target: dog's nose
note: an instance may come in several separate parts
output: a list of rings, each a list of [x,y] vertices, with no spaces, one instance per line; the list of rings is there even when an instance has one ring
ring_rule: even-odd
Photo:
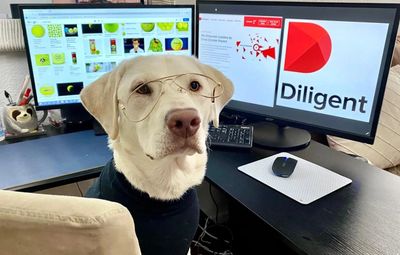
[[[166,126],[170,129],[172,133],[180,137],[185,138],[192,136],[196,133],[199,128],[201,121],[198,115],[198,112],[194,109],[182,109],[178,110],[174,110],[169,112],[166,117]]]

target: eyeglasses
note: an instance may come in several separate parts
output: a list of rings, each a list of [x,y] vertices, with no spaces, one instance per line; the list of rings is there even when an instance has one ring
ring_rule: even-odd
[[[177,92],[202,97],[210,100],[213,104],[216,98],[220,97],[224,91],[223,85],[212,78],[203,74],[193,73],[185,73],[187,74],[172,75],[141,83],[130,93],[125,103],[118,99],[120,108],[127,119],[132,122],[140,122],[147,118],[154,109],[160,98],[165,92],[165,88],[164,84],[168,81],[175,86]]]

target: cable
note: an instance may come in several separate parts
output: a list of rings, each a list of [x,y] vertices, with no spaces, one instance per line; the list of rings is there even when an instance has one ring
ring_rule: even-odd
[[[209,183],[209,190],[210,196],[214,204],[216,209],[215,222],[213,222],[213,225],[209,225],[211,221],[209,216],[205,219],[204,226],[198,225],[198,227],[201,231],[197,239],[192,241],[193,248],[198,247],[202,249],[210,254],[221,255],[233,255],[232,249],[233,235],[232,231],[227,227],[218,223],[219,219],[219,209],[218,204],[216,200],[212,191],[211,183]],[[208,231],[214,228],[223,229],[230,237],[230,239],[220,238],[215,234],[212,234]],[[218,251],[214,251],[211,247],[215,247],[221,249],[219,250],[226,249],[222,252]]]
[[[211,183],[209,183],[209,192],[212,200],[216,208],[216,214],[215,221],[215,225],[210,227],[214,227],[214,226],[223,228],[227,230],[230,236],[232,241],[233,241],[233,234],[231,230],[227,227],[218,223],[219,211],[218,205],[216,201],[212,192],[211,185]],[[223,240],[225,243],[230,245],[230,242],[225,240]],[[207,224],[204,229],[205,229],[206,233],[210,235],[206,230],[207,230]]]
[[[83,196],[84,198],[84,195],[78,183],[76,181],[75,185],[76,184],[82,198]]]
[[[211,187],[211,183],[209,183],[209,192],[212,200],[216,208],[216,213],[215,222],[218,223],[218,219],[219,209],[215,199],[212,192]]]
[[[200,247],[206,251],[214,255],[233,255],[233,253],[229,250],[227,250],[223,252],[216,252],[208,248],[208,247],[197,241],[191,241],[196,245],[194,246],[198,246]]]
[[[203,233],[207,234],[208,236],[216,240],[217,240],[219,239],[215,236],[211,234],[206,231],[206,228],[204,228],[199,225],[198,227],[203,231],[202,234],[203,236]]]
[[[193,248],[198,247],[202,249],[210,254],[223,255],[232,255],[231,249],[232,249],[233,234],[231,230],[227,227],[223,225],[215,223],[211,221],[210,217],[207,217],[204,222],[204,226],[198,225],[198,227],[201,231],[197,239],[192,241],[192,244],[194,244]],[[208,231],[214,228],[222,229],[230,236],[230,239],[220,238],[216,234],[212,234]],[[213,250],[211,247],[216,247],[213,249],[221,249],[219,250],[225,249],[225,251],[223,252]]]

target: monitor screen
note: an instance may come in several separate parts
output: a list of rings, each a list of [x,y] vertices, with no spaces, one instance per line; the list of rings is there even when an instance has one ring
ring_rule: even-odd
[[[110,71],[124,59],[142,55],[157,54],[172,54],[193,55],[193,6],[148,6],[125,4],[97,5],[21,5],[20,9],[35,103],[38,109],[55,108],[61,108],[67,105],[76,105],[80,103],[79,94],[82,88],[98,78],[103,74]]]
[[[235,89],[233,100],[229,103],[228,108],[257,115],[293,126],[372,143],[374,138],[391,60],[399,19],[399,5],[366,4],[300,3],[291,3],[199,1],[197,9],[198,21],[198,34],[197,56],[202,62],[213,66],[223,72],[233,82]]]

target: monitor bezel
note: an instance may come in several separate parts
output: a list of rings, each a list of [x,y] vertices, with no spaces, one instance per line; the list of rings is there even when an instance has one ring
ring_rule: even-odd
[[[199,24],[199,4],[216,5],[250,5],[255,6],[259,5],[266,6],[291,6],[314,7],[331,7],[354,8],[378,8],[395,9],[396,11],[393,27],[389,40],[388,51],[388,55],[384,63],[384,67],[382,75],[382,83],[376,97],[376,107],[372,121],[370,135],[363,135],[331,128],[325,126],[315,125],[311,123],[301,122],[295,120],[291,120],[287,118],[281,118],[278,116],[271,116],[266,113],[262,113],[241,107],[232,105],[235,102],[246,104],[246,102],[233,100],[225,106],[226,109],[247,114],[249,114],[267,121],[274,122],[279,125],[299,128],[323,134],[337,136],[369,144],[373,144],[375,139],[385,91],[388,77],[391,65],[396,38],[399,27],[400,11],[400,4],[388,3],[367,3],[325,2],[281,2],[273,1],[269,2],[263,1],[228,1],[196,0],[196,57],[199,56],[198,38]]]
[[[25,50],[28,63],[29,73],[30,77],[33,77],[32,60],[30,54],[28,40],[26,36],[27,33],[25,23],[23,12],[24,9],[83,9],[98,8],[102,9],[111,8],[115,8],[154,9],[163,9],[161,8],[176,9],[183,8],[187,9],[191,9],[191,22],[192,32],[191,36],[192,41],[191,45],[192,49],[192,55],[196,54],[194,49],[195,43],[195,10],[194,5],[143,5],[140,3],[116,3],[114,4],[19,4],[19,10],[25,46]],[[81,106],[83,107],[81,102],[75,103],[69,103],[49,105],[38,105],[36,86],[35,85],[34,79],[31,78],[32,90],[34,98],[35,104],[35,109],[39,110],[60,109],[64,109],[72,107]]]

